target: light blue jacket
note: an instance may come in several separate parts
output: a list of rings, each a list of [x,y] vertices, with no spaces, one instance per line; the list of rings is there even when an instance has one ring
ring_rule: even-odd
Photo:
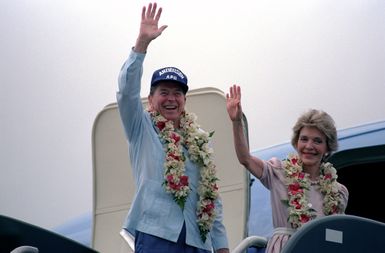
[[[185,168],[189,180],[191,191],[186,201],[184,211],[177,205],[170,194],[166,193],[162,185],[163,180],[165,153],[157,132],[148,113],[143,107],[140,96],[141,80],[145,55],[131,51],[128,59],[122,67],[119,77],[119,89],[117,96],[119,110],[125,133],[129,143],[129,151],[133,174],[136,185],[136,193],[123,227],[134,235],[136,230],[176,242],[182,229],[183,223],[186,223],[186,243],[195,247],[208,250],[223,248],[228,248],[228,243],[225,228],[222,222],[222,204],[219,198],[216,204],[217,217],[212,229],[205,243],[201,240],[197,224],[196,209],[198,198],[197,190],[199,178],[199,168],[186,157]],[[184,151],[187,155],[186,148]]]

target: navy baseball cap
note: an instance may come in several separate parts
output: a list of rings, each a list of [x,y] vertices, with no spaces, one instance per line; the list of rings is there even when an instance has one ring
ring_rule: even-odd
[[[188,84],[187,86],[188,81],[187,77],[182,71],[175,67],[165,67],[154,71],[154,72],[152,76],[151,83],[151,87],[156,86],[159,82],[164,81],[170,81],[178,83],[182,89],[185,95],[187,93],[188,89]]]

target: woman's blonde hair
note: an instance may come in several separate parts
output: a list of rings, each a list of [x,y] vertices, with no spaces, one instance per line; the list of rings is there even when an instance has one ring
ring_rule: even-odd
[[[328,114],[322,110],[310,109],[299,117],[296,123],[293,128],[293,135],[291,140],[291,144],[296,148],[301,129],[306,126],[309,127],[315,127],[320,131],[325,134],[328,152],[327,156],[329,156],[332,152],[337,150],[338,147],[337,132],[333,118]]]

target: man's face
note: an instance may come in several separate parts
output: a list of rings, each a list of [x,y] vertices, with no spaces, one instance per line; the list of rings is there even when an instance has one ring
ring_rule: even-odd
[[[150,108],[157,111],[164,117],[169,120],[173,120],[178,127],[181,114],[184,111],[186,100],[185,94],[178,84],[174,82],[169,82],[165,81],[167,82],[162,82],[158,84],[153,94],[148,97]]]

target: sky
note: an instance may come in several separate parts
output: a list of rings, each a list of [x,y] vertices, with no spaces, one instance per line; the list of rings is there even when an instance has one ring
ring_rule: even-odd
[[[157,3],[164,8],[160,23],[169,26],[150,46],[144,64],[142,96],[147,96],[152,71],[164,66],[177,66],[188,75],[190,89],[212,86],[227,92],[230,85],[236,83],[242,87],[242,104],[249,123],[250,148],[254,150],[283,142],[290,138],[291,128],[299,114],[309,108],[323,109],[333,116],[339,129],[385,119],[385,13],[385,0],[272,0],[204,1],[162,0]],[[148,1],[118,0],[0,0],[0,7],[0,206],[0,213],[47,228],[51,228],[92,210],[92,162],[91,137],[94,120],[104,106],[116,101],[117,78],[120,68],[135,42],[139,27],[141,9]]]

